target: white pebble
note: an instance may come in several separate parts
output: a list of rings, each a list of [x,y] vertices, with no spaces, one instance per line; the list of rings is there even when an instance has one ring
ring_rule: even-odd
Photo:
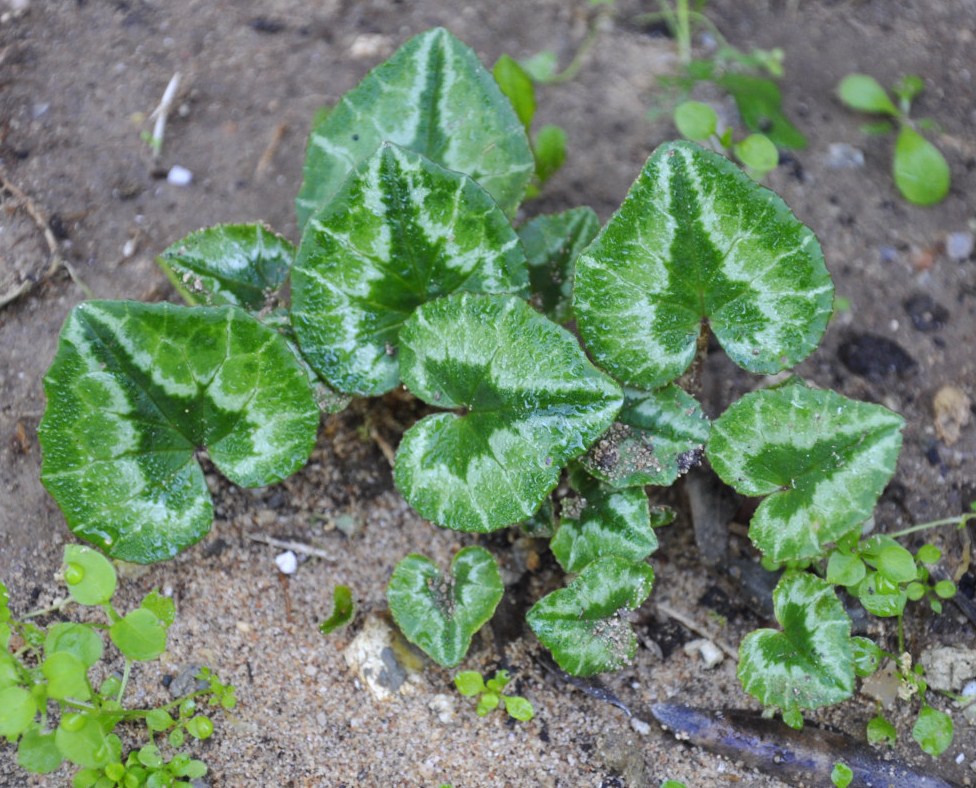
[[[289,550],[280,554],[275,557],[275,562],[280,572],[286,575],[291,575],[295,573],[297,569],[297,557],[293,551]]]
[[[964,686],[961,691],[961,694],[966,697],[971,697],[976,696],[976,680],[969,680]]]
[[[946,253],[950,259],[960,262],[967,260],[972,254],[976,245],[976,238],[971,232],[953,232],[947,234],[945,240]]]
[[[827,155],[825,159],[825,166],[829,169],[856,169],[864,166],[865,159],[863,151],[851,145],[844,143],[833,143],[829,145]]]
[[[651,727],[648,723],[635,717],[631,717],[630,722],[632,729],[640,735],[645,736],[650,733]]]
[[[193,173],[186,168],[179,165],[174,165],[169,171],[167,175],[167,181],[171,184],[179,186],[187,186],[193,181]]]
[[[958,764],[962,764],[965,760],[965,754],[963,753],[959,753],[954,761]]]
[[[705,669],[710,669],[715,667],[720,664],[724,659],[724,653],[714,643],[709,640],[703,639],[697,639],[685,644],[683,649],[685,653],[690,655],[696,653],[700,655]]]

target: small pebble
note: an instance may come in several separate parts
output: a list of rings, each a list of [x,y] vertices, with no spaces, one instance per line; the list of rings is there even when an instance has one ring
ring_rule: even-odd
[[[972,680],[967,682],[963,688],[961,694],[966,697],[971,697],[976,696],[976,680]]]
[[[704,639],[697,639],[685,644],[683,648],[684,652],[690,655],[696,653],[700,655],[705,669],[710,669],[715,667],[720,664],[724,659],[724,654],[715,644],[708,640]]]
[[[945,242],[946,255],[952,260],[959,262],[967,260],[973,253],[976,242],[976,238],[972,232],[953,232],[946,235]]]
[[[167,182],[174,185],[181,186],[187,186],[193,181],[193,173],[186,168],[179,165],[174,165],[169,171],[167,175]]]
[[[651,727],[648,723],[636,717],[631,717],[630,722],[631,728],[637,733],[642,736],[646,736],[650,733]]]
[[[833,143],[829,145],[827,154],[824,161],[825,165],[828,169],[840,170],[845,169],[857,169],[863,167],[865,161],[863,151],[856,147],[845,143]]]
[[[955,761],[956,763],[961,765],[965,760],[965,754],[963,753],[959,753],[956,758]]]
[[[280,572],[286,575],[291,575],[295,573],[297,569],[297,557],[293,551],[289,550],[280,554],[275,557],[275,562]]]

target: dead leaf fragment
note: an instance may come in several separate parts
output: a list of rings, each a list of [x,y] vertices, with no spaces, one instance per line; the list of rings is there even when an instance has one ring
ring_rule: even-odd
[[[935,430],[939,438],[945,445],[950,446],[954,444],[959,440],[962,428],[968,424],[971,418],[971,400],[960,388],[950,385],[944,385],[936,394],[933,401],[934,419]]]

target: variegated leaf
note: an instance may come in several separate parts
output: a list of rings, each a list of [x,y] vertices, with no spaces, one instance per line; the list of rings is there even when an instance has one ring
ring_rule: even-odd
[[[489,195],[469,177],[442,168],[417,153],[386,143],[351,176],[340,192],[310,221],[300,247],[292,278],[292,322],[303,354],[315,370],[340,390],[369,396],[386,392],[400,383],[398,347],[401,327],[420,304],[458,290],[497,293],[523,293],[527,287],[526,261],[516,234]]]
[[[658,540],[652,527],[649,503],[644,489],[639,487],[617,490],[605,485],[581,472],[570,473],[570,481],[577,495],[561,499],[561,515],[558,530],[551,540],[550,547],[557,560],[566,572],[577,573],[594,560],[606,556],[617,556],[634,562],[642,561],[658,548]]]
[[[467,174],[483,186],[509,216],[515,213],[534,170],[534,161],[523,126],[490,73],[484,68],[473,51],[443,28],[436,28],[408,40],[392,57],[369,73],[357,87],[344,95],[333,109],[318,119],[310,135],[302,187],[297,199],[299,225],[303,227],[311,215],[331,199],[348,175],[383,142],[391,142],[416,151],[447,168]]]
[[[767,706],[780,709],[786,721],[796,727],[802,724],[801,709],[813,709],[837,703],[851,696],[854,686],[854,657],[850,634],[850,621],[830,584],[808,573],[790,572],[782,577],[773,593],[775,617],[784,630],[761,629],[748,634],[741,643],[738,676],[744,689]]]
[[[704,321],[733,361],[751,372],[773,373],[798,363],[817,346],[832,311],[833,289],[816,236],[799,222],[776,194],[759,186],[725,157],[686,141],[661,145],[648,160],[620,209],[577,262],[574,303],[580,333],[597,363],[625,383],[648,391],[674,380],[690,365]]]
[[[592,562],[565,588],[550,593],[534,605],[525,617],[536,636],[552,653],[559,666],[568,673],[583,676],[618,669],[632,659],[636,651],[637,639],[630,625],[620,613],[638,608],[650,593],[654,577],[651,567],[643,563],[634,563],[619,557],[603,557]]]
[[[490,553],[481,547],[468,547],[459,551],[452,561],[450,573],[445,577],[433,562],[420,554],[410,554],[396,565],[387,590],[387,597],[392,615],[406,638],[420,648],[441,666],[452,667],[460,663],[469,649],[473,635],[490,619],[503,595],[504,588],[496,562]]]
[[[619,386],[589,363],[573,336],[541,315],[516,297],[458,294],[420,306],[401,331],[401,359],[404,384],[428,404],[463,411],[426,417],[406,432],[396,456],[395,482],[409,503],[425,518],[457,530],[487,532],[518,522],[532,515],[558,482],[563,464],[578,456],[609,426],[622,401]]]
[[[584,206],[560,213],[536,217],[520,227],[518,232],[523,244],[528,264],[530,284],[533,295],[544,313],[555,322],[563,324],[572,318],[572,301],[573,279],[576,259],[596,236],[600,228],[599,219],[593,210]]]
[[[305,463],[315,443],[319,415],[305,375],[283,338],[236,307],[193,308],[122,301],[91,301],[74,308],[63,326],[57,355],[44,381],[48,404],[38,432],[43,453],[42,482],[62,508],[71,530],[115,557],[142,564],[171,557],[206,534],[212,524],[212,504],[203,473],[193,454],[205,446],[213,463],[233,482],[244,487],[265,486],[292,474]]]
[[[697,401],[678,386],[670,385],[653,392],[624,389],[625,401],[616,422],[590,449],[580,461],[589,473],[615,487],[654,485],[667,486],[700,462],[709,431],[709,423]]]
[[[893,474],[900,449],[903,418],[881,406],[851,400],[831,391],[811,389],[795,379],[779,387],[749,393],[733,404],[713,423],[706,456],[721,479],[745,496],[766,496],[751,520],[750,537],[757,548],[776,561],[802,561],[822,554],[824,546],[851,531],[870,516],[880,495]]]
[[[254,312],[261,310],[286,279],[294,259],[296,249],[289,241],[259,224],[218,225],[197,231],[164,250],[158,259],[160,266],[187,302],[192,305],[237,305]]]

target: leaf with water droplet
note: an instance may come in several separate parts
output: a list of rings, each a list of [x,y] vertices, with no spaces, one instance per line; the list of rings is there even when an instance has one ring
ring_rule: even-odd
[[[117,577],[113,565],[107,558],[91,548],[78,545],[66,545],[64,551],[64,575],[70,597],[82,605],[102,605],[110,601],[116,589]]]

